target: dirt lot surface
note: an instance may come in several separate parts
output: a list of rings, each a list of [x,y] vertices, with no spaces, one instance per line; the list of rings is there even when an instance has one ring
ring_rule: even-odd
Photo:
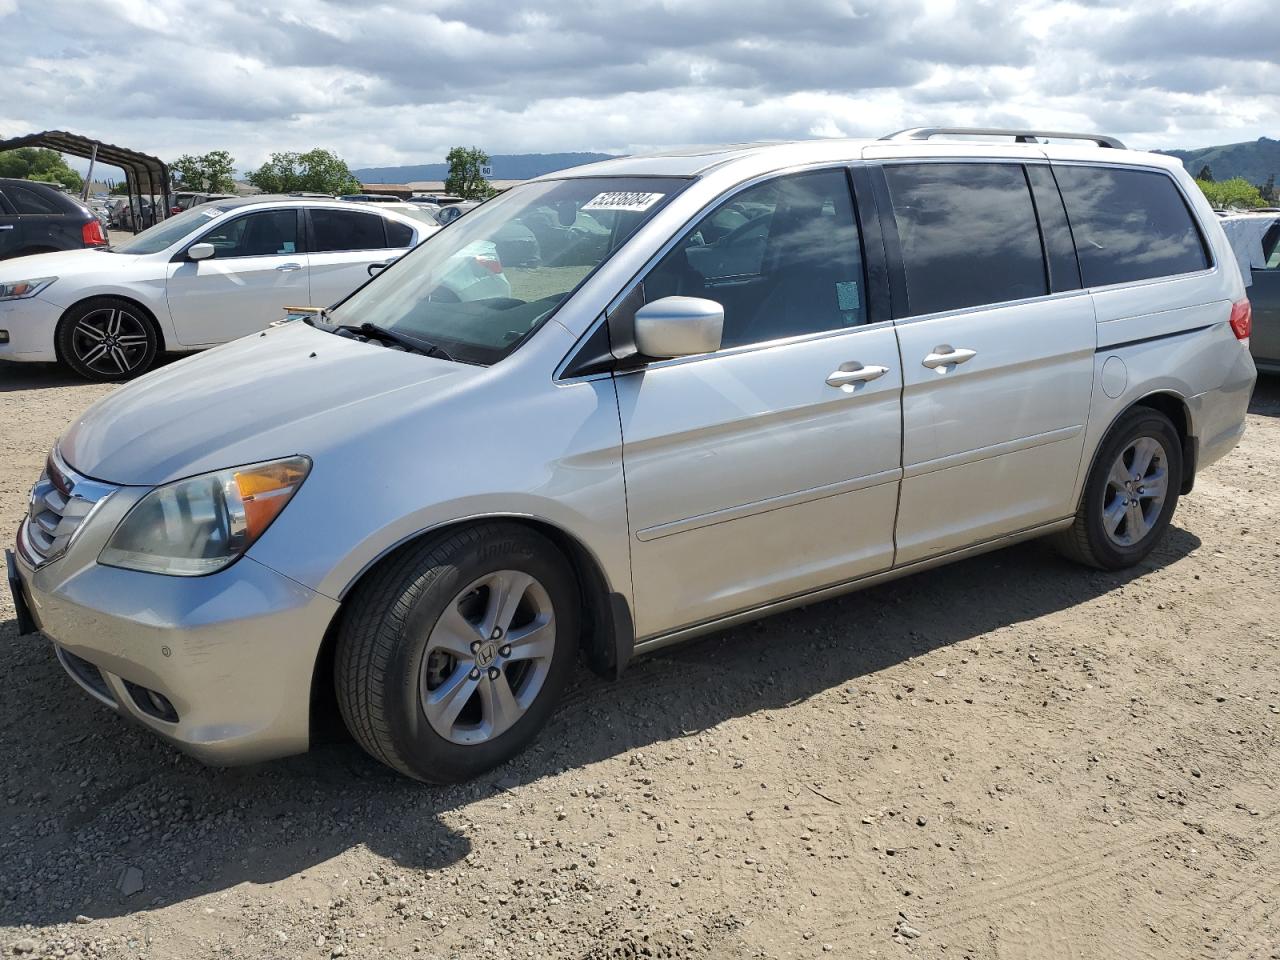
[[[167,958],[203,957],[687,958],[1277,958],[1280,943],[1280,379],[1261,382],[1242,447],[1202,475],[1162,545],[1141,568],[1117,575],[1081,569],[1032,543],[716,635],[638,662],[616,686],[581,673],[566,704],[530,753],[477,783],[450,789],[428,789],[385,772],[348,743],[329,744],[304,757],[231,772],[200,767],[89,700],[63,674],[42,638],[18,638],[8,595],[0,603],[0,951],[21,956]],[[47,449],[76,412],[110,389],[0,365],[0,529],[13,531]]]

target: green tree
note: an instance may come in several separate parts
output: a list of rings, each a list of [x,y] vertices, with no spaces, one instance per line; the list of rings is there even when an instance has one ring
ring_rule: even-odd
[[[70,167],[60,153],[50,149],[25,147],[13,150],[0,152],[0,177],[27,179],[59,184],[71,191],[79,191],[83,186],[83,180],[80,174]]]
[[[1214,178],[1212,171],[1209,165],[1202,165],[1202,167],[1195,179],[1202,181],[1213,182]]]
[[[1248,208],[1264,206],[1265,202],[1258,188],[1240,176],[1226,181],[1217,182],[1197,179],[1197,184],[1215,209]]]
[[[343,160],[329,150],[316,148],[305,153],[281,152],[271,154],[267,162],[246,177],[249,182],[267,193],[315,192],[329,194],[358,193],[363,188]]]
[[[451,149],[446,156],[449,170],[445,185],[445,192],[471,200],[485,200],[496,192],[482,174],[480,168],[489,163],[489,155],[477,147],[468,148],[459,146]]]
[[[184,190],[223,193],[231,193],[235,190],[234,171],[234,160],[231,154],[224,150],[214,150],[201,155],[184,155],[168,164],[176,186]]]

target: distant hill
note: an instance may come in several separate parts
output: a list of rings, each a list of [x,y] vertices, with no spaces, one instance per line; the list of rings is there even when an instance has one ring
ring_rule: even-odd
[[[492,180],[525,180],[555,171],[611,158],[610,154],[584,152],[571,153],[497,155],[491,156]],[[444,162],[416,165],[357,169],[353,171],[356,177],[364,183],[408,183],[420,181],[442,181],[448,176],[448,167]]]
[[[1193,177],[1206,165],[1210,167],[1215,181],[1227,180],[1238,176],[1258,185],[1264,184],[1271,175],[1280,180],[1280,141],[1263,137],[1255,141],[1246,142],[1188,150],[1173,150],[1155,151],[1180,159]]]

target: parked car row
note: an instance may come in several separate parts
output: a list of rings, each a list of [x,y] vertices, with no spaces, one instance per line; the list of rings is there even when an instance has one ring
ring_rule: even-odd
[[[339,716],[370,755],[411,777],[438,782],[471,778],[521,751],[553,714],[580,651],[598,672],[617,677],[633,654],[1033,537],[1049,537],[1075,561],[1111,571],[1139,564],[1161,542],[1181,495],[1240,439],[1255,378],[1245,286],[1222,226],[1177,159],[1128,151],[1111,137],[1052,134],[1094,146],[1044,145],[1033,131],[917,130],[880,140],[740,146],[607,161],[529,181],[488,202],[395,261],[334,307],[164,368],[102,399],[62,434],[33,493],[10,570],[20,632],[43,629],[66,671],[91,695],[194,755],[218,764],[258,760],[308,749],[319,722]],[[139,237],[132,251],[30,258],[47,271],[3,275],[4,289],[32,308],[27,349],[52,357],[50,330],[82,366],[147,355],[152,324],[191,348],[256,324],[230,295],[253,278],[221,275],[241,255],[260,262],[273,306],[276,282],[309,269],[313,303],[337,298],[316,292],[334,217],[364,215],[370,241],[422,222],[339,202],[262,200],[197,208]],[[91,279],[68,265],[102,263]]]
[[[237,198],[235,194],[184,191],[179,191],[173,195],[173,204],[170,209],[170,214],[176,214],[195,206],[207,203]]]

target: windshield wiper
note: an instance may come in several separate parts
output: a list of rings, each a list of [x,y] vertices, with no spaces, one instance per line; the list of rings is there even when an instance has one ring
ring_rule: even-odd
[[[451,361],[455,359],[443,348],[427,340],[400,333],[369,322],[358,325],[338,325],[336,329],[349,331],[362,335],[367,338],[376,338],[396,344],[406,349]]]

